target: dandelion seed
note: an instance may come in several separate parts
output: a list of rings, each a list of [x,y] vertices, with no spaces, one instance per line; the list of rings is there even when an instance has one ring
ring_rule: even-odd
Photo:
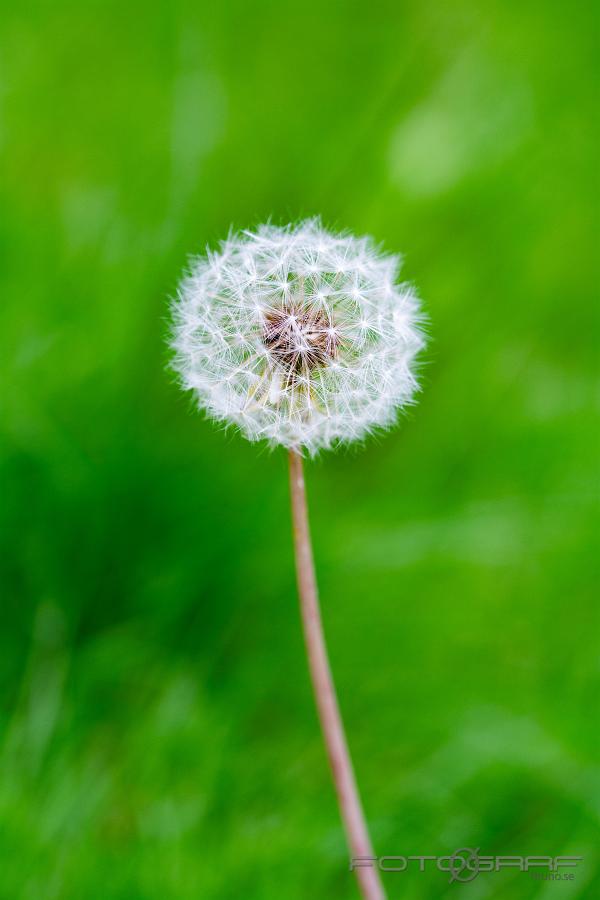
[[[268,225],[227,238],[218,252],[196,259],[182,282],[174,308],[174,365],[185,388],[193,390],[200,406],[215,420],[238,426],[249,440],[264,440],[310,454],[333,445],[364,438],[371,431],[394,424],[398,409],[412,402],[417,385],[412,368],[423,341],[419,303],[411,287],[395,284],[400,259],[380,253],[370,240],[328,233],[317,220],[283,228]],[[258,378],[263,383],[262,402],[247,406],[248,384]]]

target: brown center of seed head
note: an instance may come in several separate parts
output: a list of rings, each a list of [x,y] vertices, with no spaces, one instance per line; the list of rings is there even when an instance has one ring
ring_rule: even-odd
[[[263,342],[278,365],[285,370],[289,378],[308,372],[319,366],[324,366],[335,358],[339,342],[339,338],[332,324],[322,310],[290,305],[280,309],[269,310],[264,316],[263,335]]]

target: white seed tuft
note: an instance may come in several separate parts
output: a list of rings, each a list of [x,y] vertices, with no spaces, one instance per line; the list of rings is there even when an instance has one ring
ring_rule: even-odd
[[[414,371],[415,356],[424,345],[419,302],[411,287],[395,283],[400,264],[399,257],[381,254],[370,239],[327,232],[317,219],[284,228],[264,224],[255,231],[231,236],[221,244],[220,251],[194,260],[173,304],[173,329],[174,369],[179,373],[183,387],[194,391],[200,407],[219,422],[237,425],[249,440],[263,440],[312,454],[322,448],[363,438],[376,428],[392,425],[401,406],[411,403],[418,387]]]

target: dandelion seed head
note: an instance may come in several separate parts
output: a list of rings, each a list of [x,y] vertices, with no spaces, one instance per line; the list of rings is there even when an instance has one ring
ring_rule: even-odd
[[[316,218],[285,228],[267,225],[229,237],[217,251],[195,259],[181,284],[173,306],[172,347],[175,355],[173,364],[185,389],[193,390],[199,405],[216,421],[236,425],[249,440],[264,440],[311,454],[334,445],[361,439],[374,430],[392,425],[400,408],[412,402],[418,386],[414,370],[415,358],[424,345],[419,301],[411,287],[396,284],[400,261],[396,256],[382,254],[369,239],[327,232]]]

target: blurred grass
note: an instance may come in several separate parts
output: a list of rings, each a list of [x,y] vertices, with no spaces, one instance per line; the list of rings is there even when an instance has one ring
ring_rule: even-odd
[[[198,416],[164,371],[167,301],[187,257],[235,226],[321,213],[327,223],[366,232],[406,255],[405,276],[417,282],[433,324],[421,403],[397,431],[356,452],[321,457],[308,473],[326,629],[353,753],[376,848],[382,854],[443,854],[468,845],[489,853],[585,854],[574,883],[549,886],[506,871],[457,888],[437,873],[387,876],[390,897],[565,898],[597,896],[599,815],[597,617],[596,464],[594,291],[594,22],[591,4],[420,2],[195,5],[188,2],[40,2],[6,7],[0,27],[0,193],[2,432],[2,628],[0,632],[0,897],[4,900],[294,899],[356,897],[302,656],[289,537],[285,459],[218,432]]]

